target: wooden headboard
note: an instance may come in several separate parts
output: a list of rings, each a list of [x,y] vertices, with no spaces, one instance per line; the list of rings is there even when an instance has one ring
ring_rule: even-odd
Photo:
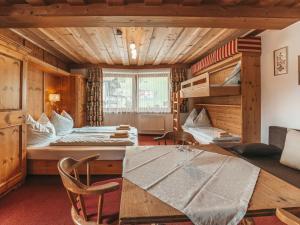
[[[213,127],[216,127],[224,130],[237,135],[242,135],[242,129],[241,124],[242,122],[241,109],[240,105],[230,105],[210,104],[196,104],[196,107],[200,109],[204,107],[207,111]]]

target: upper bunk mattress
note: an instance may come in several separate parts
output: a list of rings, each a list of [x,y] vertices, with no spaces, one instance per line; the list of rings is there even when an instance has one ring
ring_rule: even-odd
[[[184,126],[182,127],[184,131],[191,134],[199,143],[206,144],[212,143],[229,142],[240,142],[241,138],[239,137],[241,136],[233,135],[229,137],[220,137],[220,133],[225,132],[224,130],[214,127],[188,127]]]

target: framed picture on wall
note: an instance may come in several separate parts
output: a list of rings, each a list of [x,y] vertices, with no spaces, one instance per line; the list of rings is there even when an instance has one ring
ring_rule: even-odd
[[[274,51],[274,75],[276,76],[286,74],[288,73],[288,47],[285,47],[278,49]]]

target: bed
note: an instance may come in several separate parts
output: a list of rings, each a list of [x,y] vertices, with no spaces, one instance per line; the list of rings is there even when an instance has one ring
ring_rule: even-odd
[[[73,128],[72,133],[63,136],[59,136],[50,141],[36,145],[27,146],[27,162],[28,174],[45,175],[53,175],[58,174],[57,165],[58,160],[64,157],[70,157],[78,159],[95,154],[99,154],[100,158],[91,165],[91,174],[103,175],[110,174],[122,174],[122,163],[125,153],[126,146],[134,146],[138,145],[138,133],[136,128],[130,127],[128,138],[108,138],[115,132],[117,127],[113,126],[104,126],[102,127],[91,127]],[[81,174],[85,171],[82,167]]]
[[[215,127],[192,127],[182,126],[182,129],[186,132],[192,134],[196,141],[197,141],[202,144],[209,144],[213,143],[218,145],[222,147],[230,147],[230,146],[241,142],[241,137],[237,135],[231,134],[231,136],[222,137],[221,138],[219,134],[226,131]]]

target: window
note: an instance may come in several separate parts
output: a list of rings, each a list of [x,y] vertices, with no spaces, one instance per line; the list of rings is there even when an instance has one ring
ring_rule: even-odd
[[[170,70],[159,70],[155,71],[153,70],[119,71],[114,70],[110,71],[104,70],[103,87],[103,91],[104,111],[109,113],[130,112],[155,113],[165,113],[170,112],[170,83],[169,78],[170,74]]]
[[[109,112],[130,112],[134,111],[133,91],[134,81],[133,77],[123,76],[114,76],[108,75],[110,76],[104,76],[103,81],[103,97],[104,111]]]

